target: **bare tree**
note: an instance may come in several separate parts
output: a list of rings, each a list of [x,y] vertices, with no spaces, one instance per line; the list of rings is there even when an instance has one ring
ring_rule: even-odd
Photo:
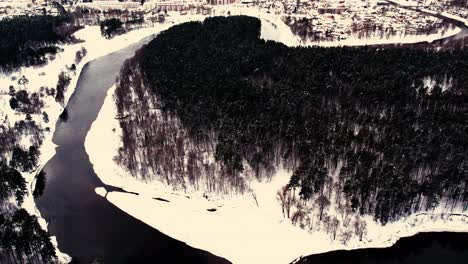
[[[293,212],[291,219],[294,225],[298,222],[301,223],[306,215],[303,204],[299,200],[295,200],[295,203],[296,211]]]
[[[359,237],[359,241],[362,241],[363,237],[367,234],[367,225],[366,221],[362,220],[357,216],[355,221],[354,223],[354,227],[355,235]]]
[[[341,238],[341,244],[342,242],[345,246],[346,245],[352,236],[352,232],[350,230],[346,230],[342,232],[340,236]]]
[[[330,206],[330,202],[326,196],[322,195],[320,195],[316,200],[317,205],[319,206],[319,210],[320,214],[319,216],[319,220],[322,220],[324,209]]]
[[[323,220],[320,221],[323,223],[325,230],[326,233],[328,234],[330,231],[330,227],[331,217],[327,214],[325,213],[323,216]]]
[[[352,210],[351,205],[349,202],[349,200],[345,200],[347,201],[343,204],[338,205],[337,210],[341,218],[341,221],[344,227],[347,227],[349,224],[351,220],[350,215],[352,214]]]
[[[333,235],[333,240],[336,240],[336,237],[338,229],[340,222],[336,217],[335,215],[334,217],[332,217],[330,225],[331,232]]]
[[[284,217],[290,218],[290,211],[295,199],[287,185],[285,185],[278,190],[277,194],[277,198],[280,203],[282,207],[282,212]]]

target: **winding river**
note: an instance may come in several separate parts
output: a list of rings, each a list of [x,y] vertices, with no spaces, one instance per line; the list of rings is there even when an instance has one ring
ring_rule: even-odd
[[[56,236],[60,249],[82,263],[88,263],[97,259],[110,264],[127,263],[229,263],[226,259],[212,255],[208,252],[189,247],[185,243],[172,239],[129,215],[95,193],[95,187],[104,187],[108,191],[124,191],[105,184],[96,176],[84,147],[85,138],[92,123],[96,118],[102,106],[108,90],[113,84],[124,61],[133,55],[135,51],[151,39],[147,38],[122,50],[97,59],[87,64],[81,73],[75,90],[67,106],[68,120],[57,122],[53,140],[57,146],[55,155],[47,163],[44,168],[47,183],[43,195],[35,199],[39,211],[48,223],[50,233]],[[401,263],[434,263],[436,262],[414,260],[414,254],[425,256],[425,260],[432,257],[435,252],[443,253],[447,258],[451,257],[464,260],[468,260],[466,236],[461,240],[465,246],[462,252],[440,246],[459,235],[448,234],[427,246],[427,237],[415,236],[411,242],[405,244],[410,250],[402,256],[407,261]],[[385,262],[373,261],[362,261],[370,254],[357,249],[353,254],[360,257],[350,258],[342,252],[327,253],[325,258],[321,255],[304,259],[302,263],[353,263],[342,259],[356,259],[357,263],[395,263],[399,260]],[[382,249],[377,253],[387,256],[400,253],[394,248]],[[460,34],[465,37],[468,31],[464,29]]]
[[[109,191],[119,191],[118,189],[105,185],[96,175],[84,147],[85,138],[92,123],[96,118],[103,104],[108,89],[113,85],[123,63],[126,59],[134,55],[135,51],[151,39],[147,38],[118,52],[99,58],[87,64],[81,73],[76,88],[67,105],[68,119],[57,123],[53,141],[57,146],[55,156],[43,167],[46,174],[46,185],[43,195],[35,199],[37,207],[48,223],[49,232],[56,236],[60,249],[82,263],[88,263],[94,260],[100,260],[107,264],[130,263],[228,263],[228,261],[201,250],[192,248],[181,242],[167,236],[129,215],[95,193],[95,187],[104,187]]]
[[[374,248],[350,250],[350,251],[343,250],[308,256],[299,260],[296,264],[308,264],[323,263],[330,264],[334,263],[339,264],[392,264],[396,263],[403,264],[438,264],[442,263],[451,264],[464,264],[468,262],[468,233],[453,233],[444,232],[440,233],[423,233],[410,237],[402,238],[396,244],[389,248]]]

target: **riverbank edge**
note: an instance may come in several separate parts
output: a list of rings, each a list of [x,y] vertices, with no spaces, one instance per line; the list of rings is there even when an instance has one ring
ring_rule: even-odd
[[[90,62],[99,58],[113,53],[127,46],[134,44],[143,39],[160,31],[155,27],[136,30],[109,40],[110,45],[93,53],[92,44],[87,45],[91,40],[85,38],[89,36],[97,37],[89,31],[98,29],[97,25],[82,29],[77,32],[80,37],[85,42],[77,44],[85,47],[88,51],[88,55],[84,57],[82,61],[77,65],[76,74],[71,77],[70,84],[64,95],[64,107],[58,107],[54,110],[59,113],[63,111],[66,107],[75,90],[80,75],[85,66]],[[36,174],[41,171],[44,166],[56,153],[57,144],[53,143],[53,136],[59,121],[59,115],[50,115],[49,120],[50,124],[56,124],[50,127],[50,131],[45,136],[42,144],[39,148],[40,153],[38,161],[39,167],[31,173],[23,173],[23,176],[27,182],[28,195],[25,199],[23,206],[29,213],[35,215],[38,219],[39,223],[44,230],[48,231],[48,223],[42,216],[36,205],[32,194],[35,188]],[[55,236],[50,236],[51,240],[56,250],[59,263],[69,263],[72,257],[61,251]],[[47,71],[47,65],[40,69]],[[131,35],[135,38],[130,38]]]

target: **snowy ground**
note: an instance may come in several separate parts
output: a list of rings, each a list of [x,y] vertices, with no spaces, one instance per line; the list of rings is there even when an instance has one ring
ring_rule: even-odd
[[[455,28],[446,30],[444,29],[439,29],[437,33],[434,33],[426,35],[406,35],[402,34],[389,36],[388,38],[383,38],[379,35],[376,34],[365,38],[351,37],[347,39],[343,40],[336,41],[308,42],[307,41],[302,45],[317,45],[326,47],[341,46],[360,46],[367,45],[390,44],[397,43],[406,44],[422,42],[432,42],[437,39],[446,38],[457,34],[462,30],[456,26]]]
[[[252,193],[219,197],[209,195],[208,199],[204,198],[205,193],[199,192],[184,193],[175,191],[170,187],[158,182],[142,182],[135,179],[113,161],[121,142],[121,130],[116,115],[116,110],[113,98],[115,87],[109,90],[108,95],[98,117],[91,127],[85,142],[85,147],[95,171],[99,178],[107,184],[123,188],[127,191],[140,193],[138,195],[116,192],[107,193],[103,188],[97,188],[96,192],[123,210],[171,237],[185,242],[191,246],[203,249],[226,258],[234,263],[261,263],[282,264],[291,262],[297,257],[339,249],[349,249],[367,247],[389,247],[401,237],[410,236],[420,232],[437,231],[453,231],[468,232],[468,217],[445,214],[443,209],[413,215],[400,221],[383,226],[366,216],[367,228],[367,236],[360,242],[356,236],[345,245],[338,241],[333,241],[329,235],[322,231],[311,233],[293,225],[289,219],[283,218],[280,206],[276,198],[277,191],[288,182],[291,173],[281,169],[273,178],[271,182],[249,182]],[[268,21],[272,23],[262,23],[262,38],[284,41],[288,45],[294,45],[295,38],[287,27],[279,18],[263,17],[263,21]]]

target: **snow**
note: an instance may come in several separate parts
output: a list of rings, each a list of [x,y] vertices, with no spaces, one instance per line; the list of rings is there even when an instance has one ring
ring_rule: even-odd
[[[359,46],[368,45],[391,44],[396,43],[407,44],[423,42],[428,42],[430,43],[436,40],[449,37],[457,34],[461,32],[461,28],[456,27],[449,30],[440,29],[435,33],[424,35],[413,35],[409,34],[405,35],[403,34],[393,35],[383,39],[380,35],[376,34],[372,36],[364,38],[352,37],[344,40],[334,41],[310,42],[306,42],[306,45],[317,45],[326,47],[341,46]]]
[[[99,195],[103,197],[105,197],[107,193],[107,192],[104,187],[97,187],[99,188],[95,188],[95,192]]]
[[[445,74],[443,80],[438,82],[436,79],[430,76],[427,76],[422,79],[424,88],[427,88],[428,93],[432,93],[431,92],[436,85],[438,85],[441,87],[442,91],[443,92],[450,89],[453,85],[453,79],[452,77],[448,78]]]
[[[439,14],[448,18],[450,18],[458,21],[464,23],[468,28],[468,19],[461,17],[457,15],[446,12],[438,12],[431,10],[427,9],[423,9],[421,10],[432,14]]]
[[[450,216],[442,207],[433,211],[415,214],[384,226],[376,222],[369,216],[365,217],[368,235],[360,242],[356,236],[346,246],[332,239],[323,231],[309,232],[293,225],[289,219],[283,217],[281,208],[276,198],[276,191],[289,182],[290,173],[281,168],[270,182],[250,182],[251,193],[243,195],[218,196],[212,195],[207,199],[202,196],[206,193],[198,192],[183,193],[175,191],[170,187],[158,182],[143,182],[136,179],[113,161],[121,142],[121,132],[118,120],[116,118],[117,113],[113,95],[115,90],[115,86],[109,89],[106,99],[97,119],[93,124],[86,138],[85,147],[97,175],[104,183],[123,188],[127,191],[138,193],[140,195],[118,192],[107,193],[103,188],[97,188],[96,192],[121,209],[143,222],[176,239],[183,241],[193,247],[202,249],[226,258],[234,263],[244,264],[253,263],[289,263],[300,256],[340,249],[350,249],[368,247],[387,247],[392,245],[401,237],[411,236],[420,232],[445,231],[468,232],[468,217],[454,215]],[[211,212],[207,209],[217,209]]]

